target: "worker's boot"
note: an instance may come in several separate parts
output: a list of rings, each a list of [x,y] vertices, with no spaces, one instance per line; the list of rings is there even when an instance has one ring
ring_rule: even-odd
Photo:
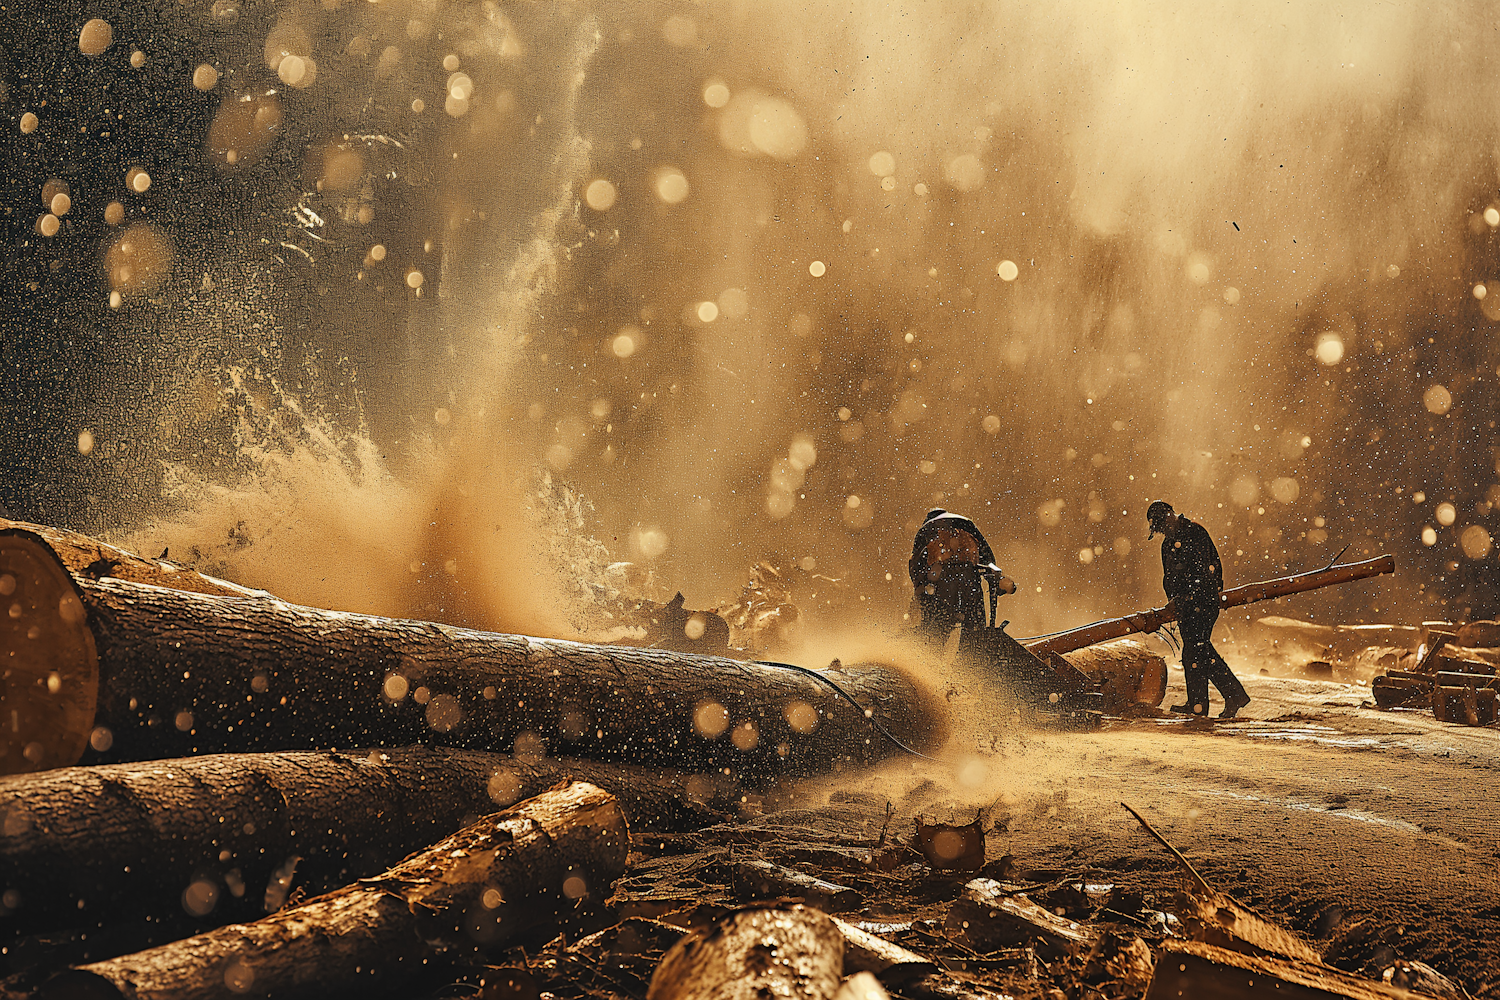
[[[1248,695],[1242,692],[1238,696],[1227,700],[1224,708],[1218,717],[1221,719],[1231,719],[1236,717],[1239,710],[1243,708],[1249,704],[1251,700]]]

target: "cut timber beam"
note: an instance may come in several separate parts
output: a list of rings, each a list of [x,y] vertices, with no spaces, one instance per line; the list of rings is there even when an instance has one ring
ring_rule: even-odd
[[[1245,585],[1222,591],[1220,595],[1221,610],[1393,572],[1395,568],[1394,557],[1388,554],[1371,559]],[[1066,652],[1107,640],[1135,633],[1149,633],[1176,619],[1176,610],[1169,606],[1103,621],[1025,643],[1027,649],[1041,657],[1053,652]]]

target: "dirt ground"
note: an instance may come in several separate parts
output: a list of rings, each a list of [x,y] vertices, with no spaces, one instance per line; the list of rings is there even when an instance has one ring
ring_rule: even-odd
[[[883,795],[896,811],[892,829],[908,834],[912,817],[967,824],[980,808],[992,825],[987,857],[1013,856],[1019,880],[1044,881],[1064,873],[1095,885],[1135,889],[1164,900],[1178,884],[1179,867],[1121,806],[1124,801],[1139,811],[1217,888],[1290,926],[1320,949],[1329,964],[1376,978],[1398,958],[1424,961],[1479,996],[1500,996],[1500,847],[1497,842],[1500,730],[1438,724],[1429,713],[1375,711],[1367,684],[1260,675],[1254,663],[1231,657],[1254,700],[1238,719],[1224,722],[1175,718],[1110,720],[1096,733],[1030,728],[974,702],[970,714],[991,720],[967,737],[974,753],[948,751],[942,764],[902,757],[871,773],[823,783],[830,805],[841,802],[875,812]],[[1181,669],[1173,667],[1164,706],[1185,700]]]

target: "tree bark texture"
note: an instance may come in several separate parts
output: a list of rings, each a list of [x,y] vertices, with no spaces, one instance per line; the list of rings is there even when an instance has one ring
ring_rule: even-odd
[[[18,625],[82,629],[97,648],[97,706],[82,763],[178,757],[207,752],[245,752],[433,742],[474,749],[556,753],[761,776],[818,772],[840,761],[871,761],[899,751],[858,709],[815,678],[789,669],[717,657],[483,632],[437,624],[334,612],[291,605],[271,597],[191,593],[103,577],[75,579],[85,616],[75,623],[46,603],[21,614]],[[942,737],[941,704],[894,667],[872,665],[823,671],[907,745],[930,746]],[[33,553],[46,541],[12,530],[7,551]],[[59,683],[53,698],[81,698],[72,680]],[[21,650],[31,641],[15,630],[0,637]]]
[[[87,746],[97,708],[98,682],[98,657],[93,635],[86,626],[80,590],[71,574],[36,535],[0,531],[0,773],[25,772],[76,761]]]
[[[489,812],[536,795],[569,778],[588,781],[615,795],[636,830],[684,829],[719,822],[734,803],[711,798],[713,785],[697,780],[689,793],[685,776],[617,763],[547,759],[523,760],[497,754],[441,748],[410,747],[383,751],[211,755],[162,761],[65,768],[0,780],[0,933],[13,934],[185,911],[206,926],[256,919],[280,906],[294,885],[314,895],[382,870]]]
[[[478,821],[384,873],[251,923],[234,925],[149,950],[82,967],[78,972],[113,986],[116,995],[133,1000],[220,1000],[249,994],[295,1000],[363,989],[390,990],[418,973],[424,961],[451,949],[500,947],[520,930],[546,920],[578,898],[607,895],[610,882],[623,872],[630,844],[625,818],[615,799],[596,787],[579,781]],[[51,988],[56,995],[71,987],[65,975]]]
[[[824,913],[798,904],[788,907],[744,908],[725,915],[674,945],[659,964],[647,994],[647,1000],[760,1000],[765,997],[795,997],[801,1000],[830,1000],[839,991],[842,974],[844,943],[839,927]]]

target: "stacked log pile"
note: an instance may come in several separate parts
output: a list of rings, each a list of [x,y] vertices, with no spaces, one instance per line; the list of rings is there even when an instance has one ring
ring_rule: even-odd
[[[401,869],[400,862],[498,808],[531,799],[561,780],[587,779],[641,830],[672,831],[723,821],[753,795],[760,802],[789,777],[880,759],[904,745],[930,747],[944,736],[938,703],[897,669],[876,665],[801,671],[691,653],[546,640],[298,607],[254,591],[56,529],[5,521],[0,524],[0,716],[7,720],[0,739],[0,802],[0,963],[14,973],[90,963],[142,945],[160,945],[228,923],[250,927],[294,909],[310,893],[339,895],[329,912],[236,936],[300,936],[326,919],[341,927],[366,920],[362,894],[341,887]],[[131,991],[144,989],[136,972],[121,972]],[[199,942],[199,960],[222,945]],[[590,879],[594,896],[610,880]]]
[[[1390,710],[1430,710],[1438,721],[1471,726],[1493,725],[1497,720],[1497,672],[1500,668],[1500,624],[1490,621],[1460,623],[1428,621],[1418,625],[1323,625],[1281,617],[1260,618],[1257,629],[1270,646],[1260,651],[1269,657],[1278,656],[1307,677],[1370,682],[1375,707]]]
[[[1406,669],[1390,669],[1372,680],[1372,690],[1377,706],[1384,709],[1409,708],[1430,708],[1436,720],[1472,726],[1492,725],[1496,722],[1497,686],[1496,645],[1500,645],[1500,627],[1492,622],[1478,622],[1457,626],[1446,623],[1430,623],[1425,626],[1425,636]]]

